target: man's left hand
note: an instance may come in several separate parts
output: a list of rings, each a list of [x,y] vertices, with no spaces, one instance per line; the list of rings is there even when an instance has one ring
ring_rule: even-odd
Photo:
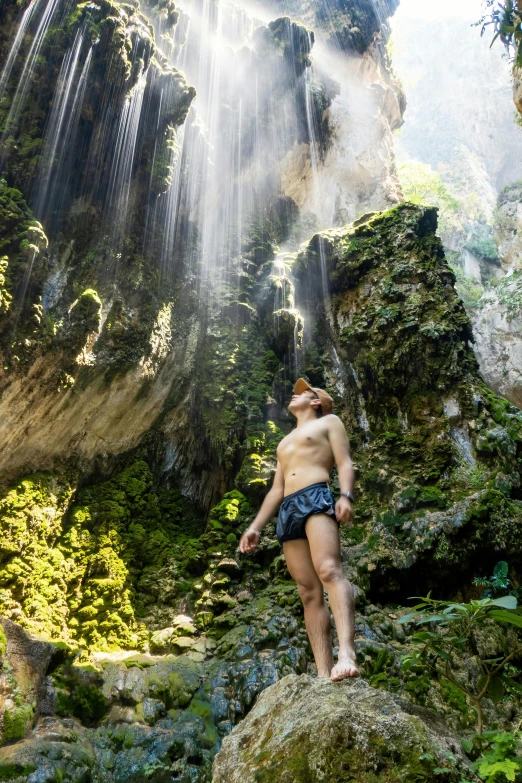
[[[343,496],[337,501],[335,508],[336,515],[337,519],[341,524],[346,525],[352,522],[353,514],[353,507],[351,501],[347,497]]]

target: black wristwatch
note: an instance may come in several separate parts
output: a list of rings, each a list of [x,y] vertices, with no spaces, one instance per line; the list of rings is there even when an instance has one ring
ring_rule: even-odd
[[[341,497],[346,497],[351,501],[349,502],[355,503],[355,499],[353,494],[349,491],[347,492],[341,493]]]

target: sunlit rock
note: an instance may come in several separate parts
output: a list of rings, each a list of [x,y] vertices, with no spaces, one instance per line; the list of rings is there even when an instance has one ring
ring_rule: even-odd
[[[430,711],[414,707],[404,700],[371,688],[362,680],[350,681],[334,684],[328,680],[292,675],[263,692],[245,720],[226,738],[213,766],[213,780],[218,783],[306,783],[310,781],[340,783],[349,779],[357,783],[396,783],[430,777],[445,761],[449,753],[455,760],[455,768],[465,775],[469,768],[469,763],[460,749],[460,738],[451,732],[440,717]]]

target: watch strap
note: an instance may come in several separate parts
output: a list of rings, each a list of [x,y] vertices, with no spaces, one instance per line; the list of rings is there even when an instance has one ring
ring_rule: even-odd
[[[356,501],[352,492],[348,491],[348,492],[341,493],[341,496],[347,497],[353,504]]]

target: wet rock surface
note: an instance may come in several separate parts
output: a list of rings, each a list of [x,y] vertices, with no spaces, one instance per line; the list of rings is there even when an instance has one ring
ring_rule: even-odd
[[[97,780],[115,783],[146,778],[156,781],[209,781],[211,763],[222,739],[243,716],[264,689],[278,680],[282,674],[293,669],[302,670],[307,660],[303,652],[286,649],[284,655],[265,650],[246,658],[246,646],[238,650],[240,659],[232,655],[230,640],[225,637],[222,643],[229,654],[226,661],[213,657],[204,661],[190,652],[185,656],[116,655],[97,659],[94,667],[62,666],[53,677],[53,715],[41,717],[25,740],[0,750],[0,774],[4,779],[36,783],[61,776],[64,781],[84,781]]]

